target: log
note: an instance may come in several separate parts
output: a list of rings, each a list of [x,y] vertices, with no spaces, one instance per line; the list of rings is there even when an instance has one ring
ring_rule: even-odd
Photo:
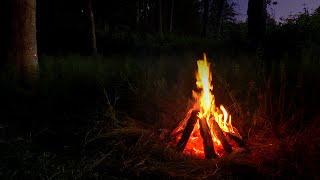
[[[171,133],[171,136],[174,137],[175,137],[180,134],[183,133],[183,130],[181,130]]]
[[[235,143],[236,141],[236,144],[240,147],[244,147],[245,146],[245,142],[243,141],[244,140],[239,137],[230,133],[226,133],[228,137],[234,141]]]
[[[210,119],[212,122],[214,132],[216,136],[220,141],[224,149],[227,153],[231,153],[232,152],[232,148],[231,146],[226,139],[226,138],[223,132],[216,121],[214,119]]]
[[[203,141],[203,145],[205,154],[205,158],[208,159],[212,159],[217,157],[217,156],[214,149],[214,145],[213,143],[212,138],[209,127],[205,119],[201,119],[199,120],[200,128],[200,133],[202,137]]]
[[[193,111],[191,113],[191,115],[185,127],[182,135],[178,143],[177,142],[177,147],[178,151],[182,152],[184,150],[187,143],[194,128],[198,118],[197,116],[199,112],[200,111]]]

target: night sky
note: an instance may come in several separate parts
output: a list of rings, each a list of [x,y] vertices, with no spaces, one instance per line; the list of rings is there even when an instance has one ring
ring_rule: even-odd
[[[281,17],[286,18],[291,15],[293,15],[303,11],[304,7],[305,7],[311,11],[309,12],[313,12],[316,8],[320,6],[320,0],[277,0],[278,4],[276,5],[271,5],[268,9],[270,14],[274,16],[277,21],[281,21],[280,20]],[[238,5],[238,7],[236,7],[236,11],[237,11],[239,15],[238,18],[241,22],[242,21],[246,20],[247,16],[247,14],[246,16],[247,10],[248,0],[235,0],[235,1]]]

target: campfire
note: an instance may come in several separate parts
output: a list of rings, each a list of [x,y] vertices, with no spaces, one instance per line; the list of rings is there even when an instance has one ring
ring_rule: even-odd
[[[174,143],[179,151],[185,153],[183,154],[192,155],[200,158],[211,159],[221,157],[232,152],[236,148],[242,146],[243,144],[242,138],[235,127],[232,124],[232,117],[223,105],[217,106],[215,100],[215,98],[212,92],[213,88],[212,79],[212,73],[210,68],[210,64],[207,60],[205,53],[202,61],[198,59],[197,64],[198,69],[196,75],[196,82],[197,90],[192,91],[194,103],[184,118],[172,132],[170,136],[174,138]]]

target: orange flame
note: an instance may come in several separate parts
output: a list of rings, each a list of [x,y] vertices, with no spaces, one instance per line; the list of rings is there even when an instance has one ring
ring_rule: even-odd
[[[229,115],[227,111],[223,105],[220,105],[218,109],[215,103],[215,98],[212,92],[213,88],[212,81],[212,74],[210,68],[210,64],[207,60],[205,53],[204,56],[204,60],[197,60],[197,65],[198,69],[196,75],[196,82],[197,88],[200,92],[193,91],[193,97],[195,101],[193,108],[189,110],[188,114],[182,122],[178,126],[173,132],[174,133],[178,134],[184,129],[193,109],[199,110],[198,115],[199,119],[205,119],[210,129],[212,138],[216,153],[220,156],[224,155],[223,148],[221,143],[219,139],[215,135],[213,128],[213,121],[216,121],[219,126],[223,132],[231,133],[240,136],[237,131],[232,125],[231,115]],[[200,134],[200,126],[198,121],[195,127],[192,132],[190,137],[184,150],[184,154],[191,154],[203,158],[204,154],[203,141]]]

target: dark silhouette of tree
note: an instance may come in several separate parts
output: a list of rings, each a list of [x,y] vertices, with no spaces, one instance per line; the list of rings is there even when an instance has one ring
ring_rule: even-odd
[[[248,17],[248,34],[251,45],[255,47],[260,45],[263,41],[266,29],[267,9],[266,11],[267,4],[266,0],[249,0],[248,5],[248,9],[247,13]]]
[[[220,33],[222,22],[222,17],[225,4],[226,3],[225,0],[216,0],[216,8],[217,6],[216,10],[217,9],[215,14],[215,18],[216,22],[215,23],[214,28],[217,34],[221,34]]]
[[[320,15],[320,5],[319,7],[315,9],[314,14],[316,15]]]
[[[203,6],[203,3],[197,0],[175,0],[174,9],[174,18],[173,16],[174,24],[174,31],[176,34],[185,35],[199,36],[201,32],[202,28],[201,17],[202,19],[202,12],[201,10]]]
[[[223,36],[224,28],[226,25],[230,27],[229,25],[231,24],[235,24],[235,15],[236,17],[235,6],[236,6],[235,2],[226,0],[213,0],[215,1],[211,1],[209,16],[210,33],[211,33],[217,38],[222,38]]]
[[[202,20],[202,24],[201,37],[206,37],[207,33],[207,29],[209,14],[209,0],[204,0],[203,3],[203,12],[202,17],[203,15]]]
[[[140,23],[141,13],[141,4],[140,0],[136,0],[136,30],[139,30]]]
[[[38,72],[38,60],[37,49],[36,26],[36,0],[11,0],[8,8],[10,9],[10,27],[8,56],[9,61],[14,63],[16,67],[17,72],[22,79],[24,81],[28,83],[31,79],[32,82],[37,76]]]
[[[171,6],[170,17],[170,21],[169,32],[172,33],[173,29],[173,22],[174,12],[174,8],[175,0],[171,0]]]
[[[8,16],[9,12],[8,10],[10,0],[4,0],[1,2],[0,9],[0,22],[1,26],[0,31],[0,67],[2,67],[7,63],[8,47],[8,35],[10,32],[9,24],[9,20]]]
[[[97,55],[97,49],[96,34],[96,30],[95,19],[93,11],[93,7],[92,0],[86,0],[87,6],[87,12],[89,23],[89,35],[90,43],[90,47],[92,54],[93,55]]]
[[[159,6],[158,4],[159,10],[159,33],[160,37],[163,37],[163,16],[162,18],[163,14],[162,10],[163,12],[162,5],[163,7],[162,2],[163,4],[162,0],[158,0],[159,2]]]

